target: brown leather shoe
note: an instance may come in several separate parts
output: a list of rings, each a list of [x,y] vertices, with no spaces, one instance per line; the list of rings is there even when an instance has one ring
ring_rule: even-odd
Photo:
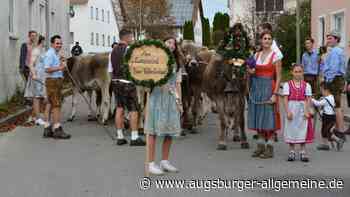
[[[268,144],[267,146],[266,144],[266,148],[264,153],[260,155],[260,158],[264,159],[273,158],[273,154],[274,156],[273,151],[274,153],[273,148],[273,146]]]
[[[263,144],[257,144],[257,149],[253,152],[252,157],[261,157],[259,156],[265,152],[265,145]]]
[[[56,139],[70,139],[71,137],[71,135],[64,132],[62,127],[61,126],[59,127],[55,129],[54,128],[53,138]]]

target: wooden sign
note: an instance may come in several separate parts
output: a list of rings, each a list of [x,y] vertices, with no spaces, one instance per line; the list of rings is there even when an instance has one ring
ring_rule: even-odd
[[[175,59],[170,51],[161,41],[157,40],[142,40],[144,41],[139,41],[132,45],[130,47],[125,57],[125,60],[127,64],[127,73],[128,79],[132,81],[137,85],[145,87],[152,88],[157,86],[161,86],[167,83],[167,82],[173,73],[173,64],[175,63]]]
[[[137,80],[142,81],[153,80],[155,83],[166,77],[168,73],[168,59],[169,61],[168,55],[164,50],[153,45],[149,46],[145,45],[134,49],[131,55],[129,62],[129,70],[132,77]]]

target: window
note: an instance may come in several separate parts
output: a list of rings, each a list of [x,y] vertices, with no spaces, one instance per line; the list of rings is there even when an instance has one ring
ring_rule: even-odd
[[[113,36],[113,42],[116,42],[116,38],[117,37]]]
[[[96,46],[99,46],[99,35],[100,34],[96,33]]]
[[[104,13],[104,9],[102,9],[102,20],[104,23],[104,16],[105,18]]]
[[[264,7],[265,9],[265,0],[256,0],[256,10],[257,12],[261,12],[265,11]]]
[[[265,10],[268,11],[274,11],[274,2],[275,4],[274,0],[266,0],[265,3]]]
[[[107,11],[107,21],[109,25],[110,22],[110,11]]]
[[[108,46],[112,46],[111,45],[110,35],[109,34],[107,39],[108,41]]]
[[[324,17],[320,17],[319,20],[319,25],[318,38],[318,42],[320,46],[324,46],[325,44],[325,19]]]
[[[284,0],[275,0],[275,10],[278,11],[283,11],[284,9]]]
[[[332,30],[339,32],[342,38],[339,44],[341,45],[339,46],[345,47],[346,43],[345,42],[346,33],[345,35],[345,17],[344,12],[339,12],[335,14],[333,14],[332,19]]]
[[[102,46],[105,46],[105,36],[106,35],[102,34]]]
[[[96,14],[95,12],[96,16],[96,20],[99,20],[98,8],[96,8]]]
[[[92,21],[94,17],[93,13],[94,9],[91,5],[90,10],[90,18]]]
[[[94,45],[94,33],[91,33],[91,43],[89,44]]]
[[[9,0],[9,31],[10,33],[14,33],[14,22],[15,20],[14,19],[15,5],[14,1],[16,0]]]

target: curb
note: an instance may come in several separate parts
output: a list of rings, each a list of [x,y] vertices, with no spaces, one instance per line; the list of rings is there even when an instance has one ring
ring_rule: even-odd
[[[24,109],[22,109],[13,114],[10,115],[4,118],[0,119],[0,126],[2,126],[4,124],[9,123],[15,120],[17,117],[29,112],[32,110],[32,107],[27,107]]]

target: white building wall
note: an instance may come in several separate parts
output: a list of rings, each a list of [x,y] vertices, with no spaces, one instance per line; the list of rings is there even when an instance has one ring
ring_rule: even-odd
[[[229,0],[229,10],[230,22],[230,26],[232,26],[236,23],[239,22],[243,24],[247,29],[250,34],[251,38],[253,35],[254,22],[254,18],[253,16],[255,12],[255,0]]]
[[[70,26],[70,30],[73,35],[71,46],[72,47],[75,42],[79,42],[81,47],[83,48],[84,53],[97,53],[111,51],[111,45],[115,39],[117,42],[119,39],[119,31],[113,9],[111,0],[89,0],[87,4],[78,5],[74,5],[75,16],[71,20]],[[96,44],[96,34],[98,34],[99,45]],[[92,45],[91,41],[91,36],[92,32],[94,35],[93,37],[94,41]],[[98,8],[98,20],[96,20],[96,8]],[[102,10],[104,10],[104,21],[102,21]],[[103,47],[103,43],[102,34],[105,38],[105,44]],[[93,18],[91,18],[91,6],[93,9]],[[110,20],[108,24],[108,11],[110,16],[109,18]],[[110,36],[110,43],[108,43],[108,36]]]
[[[203,32],[202,27],[202,23],[200,15],[200,11],[198,10],[197,14],[197,18],[196,23],[194,27],[194,40],[196,44],[202,46],[202,38]]]
[[[35,30],[42,34],[48,38],[56,34],[61,35],[63,39],[65,54],[68,55],[69,25],[69,0],[3,0],[1,1],[0,24],[1,25],[0,32],[0,36],[2,39],[0,43],[0,102],[4,102],[11,97],[17,88],[22,89],[23,91],[24,84],[19,72],[19,63],[20,47],[22,43],[27,41],[27,34],[29,30]],[[9,27],[10,23],[9,19],[10,11],[10,1],[14,1],[13,16],[14,16],[13,25],[14,31],[10,34]],[[40,7],[42,11],[42,15],[40,17]]]

